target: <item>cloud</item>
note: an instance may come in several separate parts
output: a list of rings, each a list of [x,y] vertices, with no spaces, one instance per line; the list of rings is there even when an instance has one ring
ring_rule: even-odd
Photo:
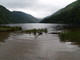
[[[3,1],[0,0],[0,4],[6,7],[10,10],[16,10],[23,11],[27,13],[29,13],[36,17],[44,17],[50,15],[60,9],[64,7],[70,3],[76,0],[1,0]]]
[[[21,8],[30,7],[34,5],[36,1],[37,0],[1,0],[3,1],[0,0],[0,4],[1,4],[9,8]]]

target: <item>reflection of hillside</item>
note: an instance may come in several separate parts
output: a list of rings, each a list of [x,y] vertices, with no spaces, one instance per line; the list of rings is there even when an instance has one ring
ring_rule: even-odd
[[[4,32],[0,32],[0,42],[5,42],[5,41],[9,36],[10,33]]]

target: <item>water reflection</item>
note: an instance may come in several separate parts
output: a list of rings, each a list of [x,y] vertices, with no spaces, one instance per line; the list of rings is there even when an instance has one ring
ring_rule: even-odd
[[[35,41],[34,36],[33,34],[30,35],[25,33],[21,34],[23,33],[19,34],[21,33],[17,34],[19,33],[10,33],[10,35],[9,37],[9,33],[0,33],[0,37],[1,35],[0,40],[2,39],[1,37],[3,37],[6,39],[3,39],[5,41],[7,38],[7,42],[1,45],[0,48],[0,60],[80,60],[79,55],[80,57],[80,48],[73,45],[68,45],[71,44],[70,42],[66,43],[67,44],[63,43],[60,42],[57,34],[43,34],[39,36]],[[31,27],[26,25],[25,30],[26,28],[27,27],[33,28]],[[51,33],[52,31],[48,28]],[[60,38],[62,38],[61,36]]]
[[[49,33],[50,31],[51,33],[52,28],[53,30],[52,26],[56,26],[56,24],[47,24],[35,23],[37,24],[33,23],[29,23],[25,24],[4,24],[2,25],[11,26],[21,26],[23,30],[27,30],[38,29],[43,29],[47,28]],[[1,42],[5,42],[5,41],[9,36],[10,35],[12,34],[6,32],[4,33],[0,33],[0,40]],[[39,34],[38,34],[34,32],[35,39],[43,33],[39,32]],[[43,31],[46,32],[46,31],[47,30]],[[31,35],[33,36],[32,33]],[[14,34],[16,34],[15,32]],[[27,32],[26,31],[26,33],[27,33]],[[25,33],[24,32],[24,34],[25,34]],[[29,34],[29,36],[30,36],[30,35]]]
[[[57,27],[55,26],[59,24],[51,24],[39,23],[28,23],[26,24],[4,24],[2,25],[11,26],[21,26],[23,30],[32,29],[39,29],[48,28],[48,31],[54,30],[54,27]]]
[[[5,40],[9,37],[10,33],[6,32],[0,32],[0,42],[5,42]]]

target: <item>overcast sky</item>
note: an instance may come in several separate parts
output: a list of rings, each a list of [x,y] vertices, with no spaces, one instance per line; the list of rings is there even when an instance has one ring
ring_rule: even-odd
[[[0,4],[4,6],[10,10],[12,11],[16,10],[14,11],[22,11],[26,13],[30,14],[38,18],[42,18],[48,16],[52,14],[58,10],[64,7],[74,1],[77,1],[75,0],[0,0]]]

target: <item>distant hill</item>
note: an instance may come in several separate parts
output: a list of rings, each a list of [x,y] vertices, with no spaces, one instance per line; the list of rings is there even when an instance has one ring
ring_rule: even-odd
[[[45,23],[57,23],[70,24],[80,24],[80,0],[78,0],[70,4],[64,8],[61,9],[55,13],[48,17],[45,18],[40,22]]]
[[[8,23],[6,24],[11,23],[34,23],[38,22],[38,19],[29,14],[23,13],[25,12],[17,11],[12,11],[12,12],[5,8],[4,6],[0,5],[0,24],[4,24]]]

